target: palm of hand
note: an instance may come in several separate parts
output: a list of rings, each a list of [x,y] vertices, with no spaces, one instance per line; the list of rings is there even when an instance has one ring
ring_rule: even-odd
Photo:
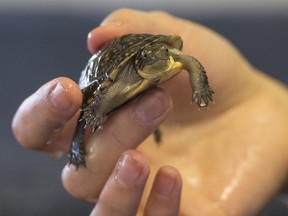
[[[164,164],[171,164],[180,170],[184,181],[182,205],[182,215],[188,215],[193,212],[197,215],[247,215],[253,213],[259,209],[279,187],[286,177],[287,155],[287,137],[285,137],[287,126],[287,101],[283,100],[287,94],[283,89],[279,89],[276,83],[268,82],[267,78],[262,76],[247,63],[239,53],[222,38],[217,35],[213,35],[206,29],[198,29],[199,37],[195,37],[195,44],[205,44],[210,47],[209,54],[201,61],[201,56],[208,51],[194,48],[185,35],[192,35],[193,28],[189,34],[183,34],[184,44],[187,45],[183,52],[195,54],[205,66],[215,92],[215,99],[216,103],[207,110],[203,109],[199,111],[189,103],[190,90],[188,84],[183,88],[185,80],[182,74],[174,80],[174,84],[167,83],[163,86],[172,96],[174,103],[174,111],[163,129],[164,139],[163,144],[159,147],[147,140],[141,149],[150,159],[154,171]],[[268,93],[267,89],[275,89]],[[212,49],[214,48],[221,47],[223,49]],[[225,61],[228,55],[230,60]],[[286,116],[279,114],[284,112]]]
[[[263,82],[259,82],[259,91],[252,92],[244,101],[236,101],[234,106],[225,105],[226,101],[219,101],[216,96],[216,103],[207,109],[198,110],[183,97],[175,97],[175,101],[180,99],[186,101],[177,101],[182,107],[175,107],[176,110],[161,129],[163,133],[163,143],[159,146],[155,145],[153,138],[148,139],[140,148],[150,159],[153,174],[162,165],[172,165],[180,170],[184,182],[183,186],[181,215],[190,215],[192,211],[197,215],[224,215],[229,214],[246,215],[255,213],[269,198],[277,189],[286,176],[287,152],[285,148],[288,140],[284,136],[287,125],[283,116],[279,116],[281,106],[277,106],[274,101],[281,101],[281,92],[272,92],[268,95],[261,91],[262,84],[265,88],[265,78],[259,77]],[[221,90],[226,94],[227,89],[215,89],[221,99]],[[253,73],[249,78],[253,79]],[[164,87],[170,88],[169,84]],[[246,94],[244,89],[243,94]]]

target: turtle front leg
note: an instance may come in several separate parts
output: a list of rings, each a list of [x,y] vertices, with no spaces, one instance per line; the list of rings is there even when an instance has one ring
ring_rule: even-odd
[[[187,59],[184,65],[189,74],[190,83],[192,90],[192,101],[193,101],[200,107],[204,107],[208,105],[209,101],[213,101],[213,97],[212,94],[214,93],[213,89],[209,86],[208,79],[206,72],[204,68],[197,59],[194,58],[190,56],[185,56],[182,58]]]
[[[100,102],[101,95],[100,97],[99,95],[94,98],[93,102],[88,105],[81,110],[80,115],[76,129],[73,138],[70,150],[68,154],[69,162],[69,164],[73,164],[77,170],[81,165],[86,166],[84,142],[85,130],[88,124],[92,126],[92,130],[93,132],[97,130],[99,130],[103,128],[103,121],[105,114],[104,110],[101,106],[101,100]]]
[[[88,125],[92,125],[92,130],[93,132],[97,130],[99,130],[103,128],[103,120],[105,115],[106,114],[101,112],[101,109],[99,109],[99,101],[95,100],[93,102],[86,107],[82,109],[80,115],[76,129],[73,137],[72,144],[70,150],[68,154],[69,162],[69,164],[72,164],[78,169],[80,165],[86,166],[85,156],[84,143],[85,130],[87,126]]]
[[[208,79],[206,72],[204,68],[198,60],[191,56],[184,55],[178,50],[173,50],[172,49],[171,54],[175,60],[180,62],[185,70],[189,73],[189,78],[192,91],[192,101],[196,103],[199,107],[203,107],[208,106],[209,101],[213,101],[213,97],[212,94],[214,93],[213,89],[209,86]]]
[[[102,108],[101,103],[103,103],[103,100],[100,100],[101,96],[99,95],[97,95],[91,103],[87,106],[82,109],[83,114],[79,121],[84,121],[85,123],[84,129],[85,127],[86,129],[87,125],[91,125],[92,127],[92,132],[94,132],[98,130],[103,129],[103,123],[105,114],[105,110]]]

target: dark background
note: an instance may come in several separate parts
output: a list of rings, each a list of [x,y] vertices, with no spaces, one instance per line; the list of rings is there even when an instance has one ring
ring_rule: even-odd
[[[86,35],[93,27],[97,26],[107,13],[92,13],[84,15],[64,13],[8,12],[2,11],[0,15],[0,69],[1,77],[0,94],[1,98],[0,109],[0,215],[39,215],[43,216],[54,215],[88,215],[93,205],[73,199],[66,193],[62,186],[60,177],[62,168],[66,162],[66,158],[58,161],[50,160],[46,154],[26,150],[19,146],[12,136],[10,126],[13,115],[21,102],[41,85],[49,80],[59,76],[67,76],[77,80],[80,72],[90,56],[86,48]],[[221,33],[232,41],[256,67],[287,84],[288,80],[287,62],[288,52],[288,16],[236,16],[199,17],[181,14],[181,16],[204,24]],[[285,203],[285,196],[279,195],[266,207],[261,216],[269,216],[288,215]]]

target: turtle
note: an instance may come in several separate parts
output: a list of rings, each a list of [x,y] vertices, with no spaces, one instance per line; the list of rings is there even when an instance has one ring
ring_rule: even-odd
[[[81,73],[79,81],[79,86],[82,92],[83,100],[78,121],[68,156],[70,164],[74,165],[78,169],[81,165],[86,166],[84,144],[84,136],[86,127],[91,124],[93,133],[94,132],[102,129],[104,121],[110,113],[128,101],[147,89],[154,87],[174,76],[182,70],[186,70],[189,74],[189,78],[192,92],[192,101],[196,103],[199,107],[204,107],[208,105],[209,101],[213,101],[212,95],[214,91],[209,85],[205,69],[198,60],[191,56],[182,54],[183,41],[181,37],[177,35],[153,34],[126,34],[111,40],[106,44],[96,53],[91,57],[83,71]],[[159,135],[159,130],[154,133]]]

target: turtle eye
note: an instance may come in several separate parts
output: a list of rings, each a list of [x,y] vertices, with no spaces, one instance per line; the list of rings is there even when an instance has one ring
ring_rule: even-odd
[[[142,51],[141,55],[145,60],[148,56],[147,53],[144,51]]]
[[[162,50],[167,53],[169,53],[169,50],[167,46],[163,45],[162,44],[161,50]]]
[[[168,52],[168,47],[165,45],[161,45],[161,50],[167,52]]]

